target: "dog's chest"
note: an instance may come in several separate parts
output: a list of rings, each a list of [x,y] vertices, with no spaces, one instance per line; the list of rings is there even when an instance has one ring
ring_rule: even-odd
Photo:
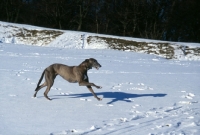
[[[87,75],[84,74],[84,78],[82,79],[86,80],[88,78]]]

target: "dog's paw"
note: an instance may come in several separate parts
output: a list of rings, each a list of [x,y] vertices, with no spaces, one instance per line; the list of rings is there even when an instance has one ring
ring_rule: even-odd
[[[101,98],[97,98],[98,101],[101,101],[103,99]]]
[[[95,87],[98,89],[99,89],[103,88],[100,86]]]

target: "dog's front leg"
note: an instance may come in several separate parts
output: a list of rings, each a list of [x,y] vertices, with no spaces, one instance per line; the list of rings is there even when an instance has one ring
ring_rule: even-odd
[[[97,100],[100,100],[98,101],[103,100],[101,98],[97,97],[97,96],[94,92],[91,86],[87,86],[87,87],[89,90]]]
[[[103,87],[99,86],[98,86],[93,83],[89,83],[87,78],[86,81],[79,82],[79,86],[86,86],[96,99],[100,101],[101,100],[103,100],[101,98],[97,97],[97,96],[93,90],[91,86],[93,86],[99,89]]]
[[[95,85],[94,83],[91,83],[84,81],[81,82],[79,82],[79,86],[93,86],[97,88],[97,89],[101,89],[103,87]]]

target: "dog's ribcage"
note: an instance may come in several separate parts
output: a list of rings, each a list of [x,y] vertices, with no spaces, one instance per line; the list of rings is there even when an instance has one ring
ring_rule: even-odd
[[[84,75],[84,80],[86,80],[88,78],[87,75]]]

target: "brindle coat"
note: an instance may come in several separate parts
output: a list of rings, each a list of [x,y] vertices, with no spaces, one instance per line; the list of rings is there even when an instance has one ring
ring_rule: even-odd
[[[35,90],[34,98],[35,97],[36,97],[38,91],[42,88],[46,86],[47,86],[45,93],[44,91],[44,96],[49,100],[51,100],[47,95],[54,83],[54,81],[57,75],[59,75],[69,82],[72,83],[79,83],[79,86],[86,86],[93,95],[97,100],[102,100],[101,98],[97,97],[97,96],[94,92],[91,86],[93,86],[99,89],[103,87],[99,86],[98,86],[93,83],[90,83],[89,80],[87,73],[87,71],[93,67],[97,69],[97,70],[102,66],[93,58],[89,58],[91,59],[87,59],[84,61],[78,66],[69,66],[62,64],[53,64],[46,68],[43,72]],[[41,86],[40,84],[44,76],[45,74],[45,81]]]

